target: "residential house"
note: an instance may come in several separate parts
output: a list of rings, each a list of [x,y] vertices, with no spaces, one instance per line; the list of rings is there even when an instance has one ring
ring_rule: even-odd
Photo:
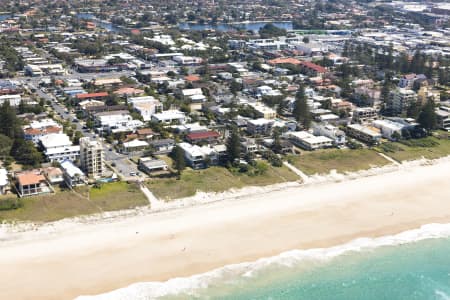
[[[220,134],[218,132],[214,131],[204,131],[200,132],[192,132],[186,135],[186,141],[193,144],[200,144],[204,143],[211,144],[217,143],[219,138],[220,138]]]
[[[66,160],[60,163],[63,173],[64,181],[69,188],[72,188],[78,186],[87,184],[87,179],[84,173],[70,161]]]
[[[164,160],[149,158],[151,157],[147,157],[143,158],[140,158],[138,168],[149,175],[157,173],[166,172],[170,169],[169,168],[167,164]]]
[[[63,173],[61,169],[56,167],[48,167],[43,170],[43,173],[47,179],[49,183],[53,185],[55,184],[59,184],[63,182],[64,182]]]
[[[94,117],[95,119],[95,126],[101,130],[114,133],[119,132],[123,132],[130,131],[134,132],[137,128],[141,127],[145,124],[139,120],[134,120],[128,111],[112,111],[106,112],[96,113]]]
[[[175,141],[172,139],[161,139],[159,140],[154,140],[149,142],[150,147],[155,151],[154,154],[167,154],[171,152],[175,145]]]
[[[51,186],[47,181],[44,175],[38,170],[34,170],[25,172],[16,174],[17,189],[19,197],[23,197],[41,194],[48,193],[52,192]]]
[[[145,150],[149,145],[149,143],[145,141],[139,140],[136,139],[128,142],[124,142],[120,147],[122,149],[120,149],[122,153],[127,154],[133,153]]]

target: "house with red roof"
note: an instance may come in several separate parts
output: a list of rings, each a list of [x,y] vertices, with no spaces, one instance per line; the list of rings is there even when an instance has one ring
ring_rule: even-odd
[[[311,62],[307,61],[302,61],[300,65],[303,73],[309,76],[318,76],[327,73],[327,69],[321,66]]]
[[[218,132],[214,131],[205,131],[201,132],[193,132],[186,135],[186,141],[189,142],[193,144],[205,143],[212,144],[217,143],[219,138],[220,138],[220,134]]]
[[[86,93],[78,94],[75,96],[77,100],[98,99],[97,100],[103,99],[109,96],[107,92],[98,92],[96,93]]]

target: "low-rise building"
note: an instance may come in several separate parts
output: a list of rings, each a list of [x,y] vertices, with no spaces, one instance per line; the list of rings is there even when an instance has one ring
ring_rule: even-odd
[[[369,127],[359,124],[350,124],[352,125],[348,125],[346,129],[347,135],[355,138],[363,142],[370,144],[377,144],[381,141],[382,136],[379,130],[375,128],[371,127]]]
[[[138,139],[127,142],[125,142],[121,145],[120,149],[122,153],[127,154],[133,153],[145,150],[149,145],[149,143],[145,141],[139,140],[136,140]]]
[[[71,188],[78,186],[87,184],[87,179],[84,173],[76,166],[70,161],[66,160],[60,163],[63,173],[64,181],[68,187]]]
[[[266,136],[271,134],[274,123],[274,121],[263,118],[259,118],[261,119],[252,120],[248,120],[247,125],[247,132],[252,135],[259,135]]]
[[[74,145],[72,143],[67,135],[63,133],[56,133],[43,136],[39,139],[40,144],[44,151],[44,153],[48,160],[52,162],[54,161],[61,162],[65,160],[75,161],[79,159],[80,153],[80,146]]]
[[[167,154],[171,152],[175,145],[175,141],[172,139],[159,139],[161,140],[156,140],[149,142],[150,147],[156,151],[153,153],[158,154]]]
[[[363,108],[357,108],[353,110],[352,121],[355,123],[366,123],[375,120],[379,118],[378,110],[372,107],[365,107]]]
[[[150,121],[153,114],[160,112],[163,110],[163,106],[161,102],[157,99],[151,96],[144,96],[142,97],[134,97],[130,98],[127,100],[133,107],[137,112],[139,112],[142,117],[144,121]]]
[[[450,131],[450,107],[441,107],[441,109],[437,109],[436,112],[438,127],[444,130]]]
[[[382,137],[392,140],[396,140],[395,135],[401,136],[402,134],[402,130],[407,127],[403,124],[389,120],[384,119],[386,120],[376,120],[372,122],[372,126],[379,129],[381,134],[382,134]]]
[[[138,168],[149,175],[157,173],[166,172],[170,169],[169,168],[167,164],[164,160],[149,158],[151,157],[147,157],[143,158],[140,158]]]
[[[95,126],[101,130],[114,133],[119,132],[134,131],[138,128],[142,127],[145,124],[139,120],[134,120],[128,111],[110,111],[108,112],[104,112],[95,114]]]
[[[333,140],[327,137],[323,136],[316,136],[306,131],[297,131],[295,132],[290,132],[286,133],[289,138],[295,145],[307,150],[314,150],[324,148],[333,147]]]
[[[38,170],[34,170],[25,172],[16,174],[17,189],[19,197],[23,197],[41,194],[48,193],[52,192],[51,186],[47,181],[44,175]]]
[[[171,124],[173,123],[184,124],[187,120],[185,113],[182,112],[177,110],[169,110],[154,114],[151,116],[151,120],[158,123]]]
[[[203,131],[201,132],[192,132],[186,135],[186,141],[190,143],[196,144],[203,143],[209,143],[207,144],[217,143],[220,136],[219,132],[213,131]]]
[[[224,145],[208,146],[204,146],[192,145],[188,143],[180,143],[179,146],[184,150],[184,156],[187,163],[191,168],[196,169],[204,168],[210,165],[217,165],[226,154],[226,148]]]
[[[338,146],[342,146],[345,145],[346,141],[346,137],[345,133],[341,130],[340,131],[337,127],[330,124],[319,124],[315,123],[313,126],[313,134],[317,136],[324,136],[329,138],[333,140],[334,145]]]

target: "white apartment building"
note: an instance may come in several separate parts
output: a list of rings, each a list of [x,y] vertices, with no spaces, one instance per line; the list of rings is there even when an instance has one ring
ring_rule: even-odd
[[[56,133],[50,134],[44,136],[39,139],[41,145],[44,150],[44,153],[48,160],[52,162],[54,161],[61,162],[65,160],[74,161],[79,160],[80,152],[80,146],[73,145],[69,138],[66,134],[62,133]]]
[[[95,124],[97,128],[101,128],[101,130],[112,132],[117,132],[134,131],[138,128],[143,126],[144,124],[143,122],[138,120],[134,120],[128,111],[112,111],[110,112],[103,112],[95,114]]]
[[[290,132],[286,133],[290,140],[296,145],[307,150],[314,150],[323,148],[332,147],[333,145],[333,140],[327,137],[323,136],[315,136],[306,131],[297,131],[295,132]]]
[[[333,142],[336,146],[340,146],[345,145],[346,141],[346,137],[345,133],[337,128],[337,127],[330,124],[319,124],[315,123],[314,125],[313,123],[313,134],[317,136],[324,136],[333,140]]]
[[[188,165],[194,169],[197,169],[207,167],[206,161],[207,163],[207,159],[212,166],[218,163],[221,156],[226,154],[226,145],[204,146],[200,147],[200,146],[187,143],[183,142],[178,145],[184,150],[184,156],[186,160]]]
[[[162,123],[166,124],[177,123],[182,124],[186,123],[187,119],[186,115],[182,112],[177,110],[169,110],[158,113],[152,115],[151,120],[158,123]]]
[[[138,111],[143,118],[144,121],[150,121],[152,115],[163,110],[163,106],[161,102],[157,99],[151,96],[144,96],[142,97],[132,97],[127,100],[133,107],[136,111]]]
[[[402,131],[403,129],[407,127],[406,125],[396,122],[388,120],[376,120],[372,122],[372,126],[379,129],[382,136],[383,137],[388,139],[393,140],[393,139],[392,135],[395,133],[399,134],[401,137]]]
[[[14,95],[1,95],[0,98],[0,105],[2,105],[6,102],[8,101],[10,105],[10,106],[14,107],[19,106],[22,100],[21,95],[17,95],[18,94]]]
[[[417,94],[412,90],[400,88],[398,88],[390,93],[390,100],[391,108],[395,114],[405,114],[412,103],[417,102]]]
[[[104,159],[104,153],[102,144],[98,141],[92,140],[88,137],[84,137],[80,139],[80,164],[82,169],[89,177],[94,179],[101,178],[104,174],[105,170]]]

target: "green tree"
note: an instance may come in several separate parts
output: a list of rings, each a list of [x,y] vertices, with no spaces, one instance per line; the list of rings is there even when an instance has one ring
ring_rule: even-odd
[[[228,162],[233,163],[240,158],[241,152],[240,136],[237,128],[233,127],[231,131],[231,133],[227,140],[226,144],[228,157]]]
[[[419,115],[417,120],[421,127],[429,131],[435,129],[437,126],[437,118],[435,110],[435,105],[433,101],[428,101],[423,107]]]
[[[306,97],[303,85],[300,85],[299,89],[296,94],[296,99],[294,105],[293,114],[296,120],[301,124],[303,128],[308,129],[309,129],[312,120],[308,104],[307,103],[307,97]]]
[[[172,158],[174,162],[174,167],[177,171],[178,179],[182,178],[181,177],[181,172],[185,169],[186,165],[185,159],[184,156],[184,150],[178,145],[176,145],[173,149],[171,155]]]
[[[13,139],[22,136],[22,133],[20,121],[17,117],[14,108],[11,107],[9,101],[5,101],[0,108],[0,133],[5,135],[8,137]]]
[[[13,140],[7,136],[3,134],[0,134],[0,160],[5,160],[5,158],[9,156],[13,144]]]
[[[38,167],[42,163],[43,159],[42,153],[39,152],[31,141],[26,141],[22,139],[16,139],[12,147],[11,151],[11,155],[15,158],[17,162],[23,165],[33,167]]]

